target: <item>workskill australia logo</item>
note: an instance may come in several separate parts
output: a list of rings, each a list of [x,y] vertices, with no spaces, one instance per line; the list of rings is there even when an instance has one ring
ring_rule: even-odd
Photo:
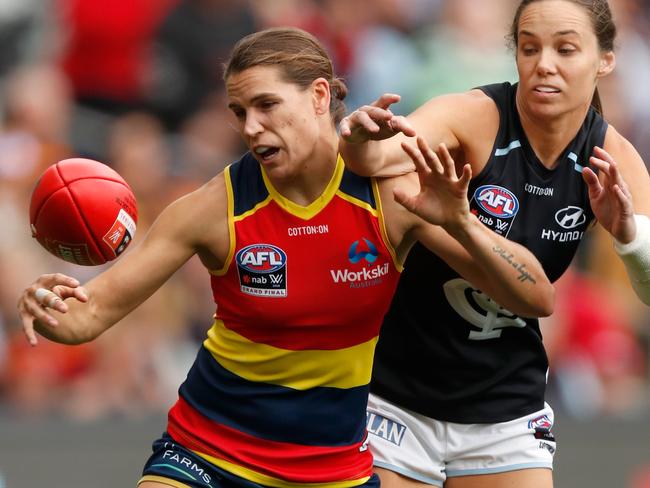
[[[514,219],[519,210],[519,202],[514,193],[503,187],[495,185],[482,185],[475,190],[470,206],[472,211],[482,223],[491,228],[500,235],[507,235]]]
[[[378,256],[378,252],[376,246],[372,242],[365,238],[362,238],[363,244],[358,240],[353,242],[349,249],[348,258],[351,263],[355,264],[362,260],[362,259],[371,264],[374,263]]]
[[[240,288],[242,292],[249,295],[267,297],[287,297],[287,275],[286,271],[287,255],[281,248],[273,245],[260,243],[247,246],[238,251],[235,258],[237,265],[240,282]]]
[[[330,270],[331,277],[334,283],[347,284],[351,288],[364,288],[377,285],[383,282],[382,277],[389,273],[389,262],[377,263],[379,253],[376,245],[366,238],[353,241],[349,248],[347,255],[349,263],[355,266],[342,269]],[[359,269],[359,265],[364,266]]]

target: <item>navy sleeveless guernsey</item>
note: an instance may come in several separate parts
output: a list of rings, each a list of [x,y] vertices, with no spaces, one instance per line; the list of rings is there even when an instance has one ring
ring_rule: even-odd
[[[435,419],[461,423],[492,423],[508,421],[543,408],[548,364],[538,320],[521,318],[505,310],[461,277],[434,254],[418,243],[408,256],[396,293],[385,319],[376,352],[371,391],[398,405]],[[499,130],[489,159],[483,170],[471,180],[469,191],[471,211],[492,230],[529,248],[539,260],[551,281],[555,281],[568,267],[587,228],[594,219],[588,199],[588,190],[581,173],[596,145],[603,146],[607,124],[595,110],[590,109],[581,127],[552,170],[545,168],[534,153],[522,128],[515,103],[517,85],[502,83],[479,88],[497,104],[500,116]]]

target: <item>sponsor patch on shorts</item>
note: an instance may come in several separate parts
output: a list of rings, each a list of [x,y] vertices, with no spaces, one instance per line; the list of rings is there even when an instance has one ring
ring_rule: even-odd
[[[369,433],[381,438],[398,446],[401,444],[407,429],[405,425],[402,424],[374,412],[367,412],[367,430]]]

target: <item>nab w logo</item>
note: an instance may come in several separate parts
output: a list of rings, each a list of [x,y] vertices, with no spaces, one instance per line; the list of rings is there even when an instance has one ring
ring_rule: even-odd
[[[406,426],[373,412],[367,412],[367,431],[372,434],[382,438],[387,441],[399,446],[403,439],[406,430]]]
[[[353,242],[349,249],[348,256],[350,262],[355,264],[364,259],[371,264],[377,259],[378,255],[378,251],[376,247],[372,242],[365,238],[363,238],[364,245],[360,245],[360,241]]]
[[[243,293],[260,297],[287,297],[287,254],[280,248],[274,245],[261,243],[247,246],[237,252],[235,259],[240,280],[240,288]]]

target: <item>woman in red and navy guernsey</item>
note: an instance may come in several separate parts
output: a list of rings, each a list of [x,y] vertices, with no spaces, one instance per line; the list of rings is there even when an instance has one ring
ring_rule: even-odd
[[[155,443],[139,484],[140,488],[183,487],[333,487],[378,486],[366,440],[366,405],[374,351],[381,322],[391,300],[405,256],[415,239],[420,239],[462,274],[483,284],[513,307],[533,313],[549,305],[552,287],[530,252],[485,229],[468,210],[466,194],[469,174],[457,179],[450,156],[442,147],[437,154],[424,145],[405,149],[421,169],[424,191],[418,194],[418,176],[379,181],[350,174],[338,154],[336,125],[344,113],[345,85],[333,75],[332,64],[323,48],[311,35],[296,29],[271,29],[245,37],[235,47],[225,72],[229,108],[250,151],[203,187],[171,204],[159,217],[142,243],[84,287],[65,275],[44,275],[25,290],[19,304],[27,337],[35,345],[35,331],[58,342],[77,343],[92,340],[145,300],[195,253],[209,271],[217,310],[215,319],[170,413],[166,432]],[[518,269],[492,253],[497,246],[519,263]],[[416,210],[440,228],[424,222],[403,205]]]

